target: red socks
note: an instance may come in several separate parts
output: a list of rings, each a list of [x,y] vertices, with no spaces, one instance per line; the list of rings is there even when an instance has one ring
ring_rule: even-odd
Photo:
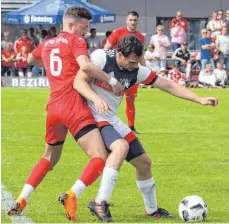
[[[103,171],[105,165],[105,161],[102,158],[98,157],[92,157],[84,169],[83,172],[79,178],[83,183],[87,186],[91,185],[94,181],[96,181],[99,176],[100,176]]]
[[[37,187],[46,175],[48,171],[50,171],[52,169],[52,165],[51,162],[44,158],[41,158],[41,159],[34,167],[31,172],[29,177],[26,182],[26,184],[28,184],[35,188]]]
[[[135,106],[134,101],[135,103],[135,97],[126,97],[126,113],[128,121],[129,128],[130,127],[134,127],[135,121]]]

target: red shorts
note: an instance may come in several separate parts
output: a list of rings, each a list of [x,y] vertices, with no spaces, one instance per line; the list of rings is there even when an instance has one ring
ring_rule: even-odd
[[[89,108],[86,101],[84,101],[82,97],[76,91],[72,91],[64,97],[47,105],[46,130],[46,143],[53,145],[58,145],[63,143],[66,137],[67,131],[69,130],[72,136],[77,140],[92,129],[96,128],[96,124]],[[86,127],[91,127],[90,130]]]
[[[137,97],[137,95],[138,85],[136,84],[134,85],[125,91],[126,98],[127,97]]]

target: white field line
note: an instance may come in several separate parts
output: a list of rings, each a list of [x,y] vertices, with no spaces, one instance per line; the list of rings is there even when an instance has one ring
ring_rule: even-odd
[[[6,187],[1,183],[1,210],[3,210],[6,215],[7,213],[9,208],[10,208],[14,201],[13,194],[12,196],[11,192],[7,191]],[[11,219],[12,223],[28,223],[33,224],[34,222],[30,219],[24,215],[20,215],[18,216],[7,216]]]

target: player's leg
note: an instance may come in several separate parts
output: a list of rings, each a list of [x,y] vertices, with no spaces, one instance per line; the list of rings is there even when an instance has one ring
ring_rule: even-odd
[[[101,221],[109,222],[113,221],[109,209],[109,201],[111,196],[118,177],[118,173],[120,168],[122,164],[125,159],[129,149],[129,145],[114,128],[110,125],[101,128],[101,133],[105,144],[110,153],[105,165],[98,193],[95,199],[89,203],[88,207],[92,213],[96,215]]]
[[[80,176],[76,181],[72,187],[66,192],[60,195],[59,200],[64,206],[65,208],[67,218],[71,220],[76,220],[77,200],[85,189],[86,187],[91,185],[100,175],[103,171],[105,165],[105,161],[107,157],[107,153],[100,133],[88,106],[83,101],[81,97],[77,95],[74,95],[75,99],[75,102],[70,99],[66,99],[66,105],[63,109],[63,113],[67,116],[64,121],[66,126],[72,135],[79,145],[91,159],[88,162]]]
[[[144,148],[143,147],[138,139],[134,139],[130,144],[130,149],[126,159],[128,161],[136,168],[136,182],[137,186],[141,192],[145,207],[145,212],[148,216],[157,217],[170,218],[172,217],[167,210],[158,207],[156,195],[156,189],[154,179],[152,175],[151,166],[151,160],[145,152]]]
[[[52,170],[59,160],[62,150],[64,141],[66,136],[67,130],[65,126],[56,120],[56,115],[55,111],[50,106],[47,112],[46,127],[46,142],[47,142],[44,155],[42,157],[38,162],[33,168],[18,198],[14,204],[13,204],[8,213],[9,215],[13,215],[22,212],[28,201],[32,193],[41,182],[50,170]]]
[[[85,127],[78,133],[83,135],[78,138],[76,134],[75,138],[80,147],[81,147],[90,158],[84,169],[78,179],[68,191],[60,195],[58,200],[64,205],[67,219],[75,221],[76,219],[77,201],[80,196],[85,189],[96,181],[103,171],[107,154],[101,135],[95,124],[93,124]]]
[[[132,131],[133,130],[135,133],[140,134],[136,131],[135,126],[135,99],[137,95],[138,85],[137,85],[132,86],[132,87],[125,91],[126,97],[126,114],[128,121],[128,125]]]

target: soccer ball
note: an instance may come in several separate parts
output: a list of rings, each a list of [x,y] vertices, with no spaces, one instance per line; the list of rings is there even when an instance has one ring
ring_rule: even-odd
[[[206,202],[200,197],[195,195],[191,195],[186,197],[180,202],[179,207],[179,214],[182,220],[189,222],[196,221],[200,221],[205,220],[205,218],[208,212],[208,208]]]

